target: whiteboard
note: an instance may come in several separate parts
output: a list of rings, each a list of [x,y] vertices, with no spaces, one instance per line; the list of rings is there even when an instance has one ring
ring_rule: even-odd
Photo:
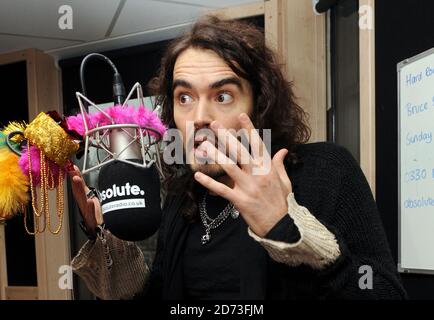
[[[399,215],[398,270],[401,272],[430,273],[434,274],[434,140],[434,48],[397,64],[398,80],[398,201]]]

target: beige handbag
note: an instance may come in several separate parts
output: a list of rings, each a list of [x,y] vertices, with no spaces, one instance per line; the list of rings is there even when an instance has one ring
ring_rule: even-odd
[[[84,281],[90,291],[98,297],[105,300],[130,299],[137,293],[141,292],[144,288],[150,272],[141,249],[133,242],[125,241],[116,237],[107,230],[101,228],[95,241],[88,240],[71,263],[73,271]]]

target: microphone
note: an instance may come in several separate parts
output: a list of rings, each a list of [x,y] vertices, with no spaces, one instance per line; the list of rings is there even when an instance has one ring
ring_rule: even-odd
[[[160,224],[161,220],[160,178],[157,170],[154,165],[145,169],[118,161],[115,161],[100,168],[98,180],[98,186],[101,196],[101,204],[105,226],[112,234],[121,239],[129,241],[141,241],[153,235],[157,230]]]
[[[105,227],[114,235],[122,240],[133,241],[141,241],[146,239],[154,234],[158,230],[161,220],[160,178],[158,172],[154,163],[148,168],[139,167],[119,160],[124,160],[136,163],[141,163],[140,143],[135,142],[131,144],[131,137],[136,129],[124,128],[111,130],[108,136],[110,143],[110,151],[116,156],[116,160],[101,167],[98,177],[98,189],[101,194],[101,206]]]
[[[120,75],[113,63],[105,56],[93,53],[83,59],[80,71],[82,90],[85,94],[84,73],[84,66],[90,57],[95,57],[107,62],[113,68],[113,96],[115,106],[102,110],[78,92],[77,96],[80,106],[82,119],[81,124],[85,126],[81,130],[86,138],[86,144],[83,174],[99,168],[98,181],[98,187],[101,197],[101,205],[105,227],[114,235],[122,240],[133,241],[141,241],[153,235],[158,229],[160,225],[162,212],[161,207],[158,144],[165,129],[156,113],[144,108],[142,88],[137,83],[125,99],[125,88]],[[103,162],[86,171],[88,146],[94,146],[107,152],[109,161]],[[125,105],[134,90],[137,90],[138,99],[141,100],[141,105],[136,109]],[[87,106],[90,102],[99,112],[88,114]],[[150,157],[150,146],[156,144],[155,153],[157,159]],[[76,119],[70,119],[71,126],[76,124]],[[145,143],[144,135],[149,140]],[[85,105],[80,99],[85,99]]]

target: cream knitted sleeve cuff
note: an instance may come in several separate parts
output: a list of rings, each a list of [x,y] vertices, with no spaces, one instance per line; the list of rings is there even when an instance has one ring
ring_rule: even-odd
[[[297,204],[293,193],[290,193],[287,198],[288,206],[288,212],[298,229],[300,234],[300,239],[295,243],[287,243],[268,239],[260,237],[253,232],[249,227],[248,232],[251,237],[262,245],[267,251],[272,259],[278,262],[286,264],[290,266],[297,266],[301,264],[305,264],[309,265],[315,269],[322,269],[335,261],[341,254],[335,235],[332,233],[311,214],[308,209]]]

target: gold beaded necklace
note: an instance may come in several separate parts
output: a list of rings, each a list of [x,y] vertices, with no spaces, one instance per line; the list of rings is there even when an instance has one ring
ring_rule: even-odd
[[[63,222],[64,204],[63,177],[63,169],[59,167],[58,180],[56,194],[57,216],[59,221],[58,226],[55,230],[52,231],[48,197],[49,191],[56,189],[56,185],[54,181],[54,176],[48,164],[46,155],[40,149],[40,173],[41,177],[40,182],[40,208],[38,208],[37,201],[37,191],[34,185],[32,171],[30,150],[30,146],[28,143],[27,147],[29,179],[34,225],[34,232],[30,231],[27,225],[27,213],[24,209],[24,224],[26,232],[30,235],[35,235],[44,232],[46,228],[53,234],[58,234],[62,227]],[[42,230],[40,224],[42,219],[43,221]]]
[[[44,232],[46,229],[53,234],[58,234],[61,230],[63,222],[64,208],[64,184],[63,180],[64,172],[64,168],[67,163],[69,158],[79,150],[79,143],[72,138],[61,126],[61,116],[54,112],[46,113],[42,112],[24,129],[24,137],[28,140],[27,147],[29,182],[30,187],[32,215],[34,223],[34,230],[30,231],[27,225],[27,214],[24,210],[24,224],[26,232],[31,235],[35,235]],[[30,145],[35,146],[39,149],[40,163],[40,181],[39,198],[33,178]],[[49,203],[49,191],[56,190],[56,208],[58,224],[57,228],[53,230],[51,222]],[[57,184],[49,160],[53,161],[59,168]]]

